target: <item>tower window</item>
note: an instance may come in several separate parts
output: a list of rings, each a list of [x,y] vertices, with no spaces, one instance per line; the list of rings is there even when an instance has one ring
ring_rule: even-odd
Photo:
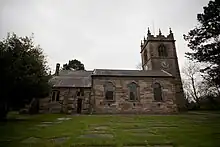
[[[105,99],[110,101],[114,100],[115,91],[115,87],[111,82],[107,82],[104,86],[105,94]]]
[[[154,100],[157,101],[162,101],[162,94],[161,85],[159,83],[155,83],[153,86],[154,96]]]
[[[129,91],[129,100],[134,101],[138,100],[138,95],[137,91],[138,87],[136,83],[133,82],[128,85]]]
[[[167,57],[168,55],[167,50],[165,46],[166,45],[161,44],[158,48],[158,53],[160,57]]]

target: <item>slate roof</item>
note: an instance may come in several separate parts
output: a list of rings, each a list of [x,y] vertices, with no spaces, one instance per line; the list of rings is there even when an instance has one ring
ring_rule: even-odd
[[[76,71],[72,70],[62,70],[59,72],[59,76],[66,76],[70,77],[77,76],[83,77],[92,76],[90,75],[94,72],[92,71],[88,71],[80,70]]]
[[[140,70],[121,70],[103,69],[96,69],[93,71],[74,71],[72,70],[60,71],[59,76],[55,76],[48,82],[50,83],[54,86],[52,87],[91,87],[91,80],[92,76],[111,76],[130,77],[172,77],[172,75],[167,72],[163,71],[156,71],[150,70],[146,71]]]
[[[54,87],[91,87],[91,75],[93,71],[77,71],[67,70],[65,71],[60,71],[59,76],[55,76],[49,81],[53,86]]]
[[[95,75],[100,76],[121,76],[136,77],[140,76],[145,77],[171,77],[173,76],[169,73],[165,71],[161,70],[146,70],[148,71],[140,70],[120,70],[104,69],[95,69],[92,75],[95,76]]]

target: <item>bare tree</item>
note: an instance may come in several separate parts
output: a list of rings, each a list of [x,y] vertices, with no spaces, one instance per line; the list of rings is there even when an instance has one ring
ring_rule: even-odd
[[[183,79],[182,82],[185,95],[185,97],[189,102],[193,100],[195,99],[192,99],[192,93],[193,93],[191,88],[190,85],[190,84],[187,80]]]
[[[204,88],[207,88],[207,86],[204,86],[202,81],[202,77],[200,71],[200,66],[199,64],[192,61],[187,61],[184,66],[182,70],[183,76],[183,87],[185,91],[186,96],[192,100],[197,101],[195,102],[199,103],[199,98],[206,93],[204,93]],[[205,92],[207,91],[206,89]]]
[[[191,101],[197,102],[196,103],[198,108],[202,105],[212,107],[215,105],[218,105],[219,99],[217,98],[220,98],[220,87],[218,87],[218,85],[214,83],[209,75],[200,71],[202,68],[210,66],[207,64],[203,64],[189,60],[190,61],[187,61],[182,69],[182,79],[183,87],[186,99],[190,102]]]
[[[140,62],[136,65],[136,69],[140,70],[144,69],[142,67],[142,63]]]

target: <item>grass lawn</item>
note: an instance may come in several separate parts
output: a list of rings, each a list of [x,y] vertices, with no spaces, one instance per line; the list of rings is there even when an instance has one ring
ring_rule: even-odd
[[[35,147],[43,147],[45,146],[50,147],[67,146],[86,147],[97,146],[101,147],[110,146],[121,147],[119,146],[134,147],[142,147],[144,146],[157,147],[215,147],[220,146],[220,114],[218,113],[214,114],[210,112],[205,112],[201,113],[195,113],[175,115],[99,115],[89,115],[73,116],[58,114],[44,114],[31,116],[27,115],[19,115],[15,113],[10,113],[8,122],[0,122],[0,146],[9,147],[18,147],[22,146]],[[67,118],[67,121],[62,119]]]

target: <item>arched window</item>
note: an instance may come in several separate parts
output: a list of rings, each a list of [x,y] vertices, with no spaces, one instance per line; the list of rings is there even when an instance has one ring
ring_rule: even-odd
[[[53,90],[52,92],[52,96],[51,101],[59,101],[60,97],[60,91],[56,90]]]
[[[167,50],[165,46],[166,45],[161,44],[158,48],[158,55],[161,57],[167,57],[168,55]]]
[[[154,100],[157,101],[162,101],[162,92],[161,85],[159,83],[155,83],[153,86],[154,96]]]
[[[129,100],[133,101],[138,100],[138,95],[137,91],[138,87],[136,83],[132,82],[133,83],[128,84],[129,92]]]
[[[107,82],[104,86],[105,95],[105,99],[108,100],[112,101],[113,100],[114,100],[115,87],[111,82]]]

